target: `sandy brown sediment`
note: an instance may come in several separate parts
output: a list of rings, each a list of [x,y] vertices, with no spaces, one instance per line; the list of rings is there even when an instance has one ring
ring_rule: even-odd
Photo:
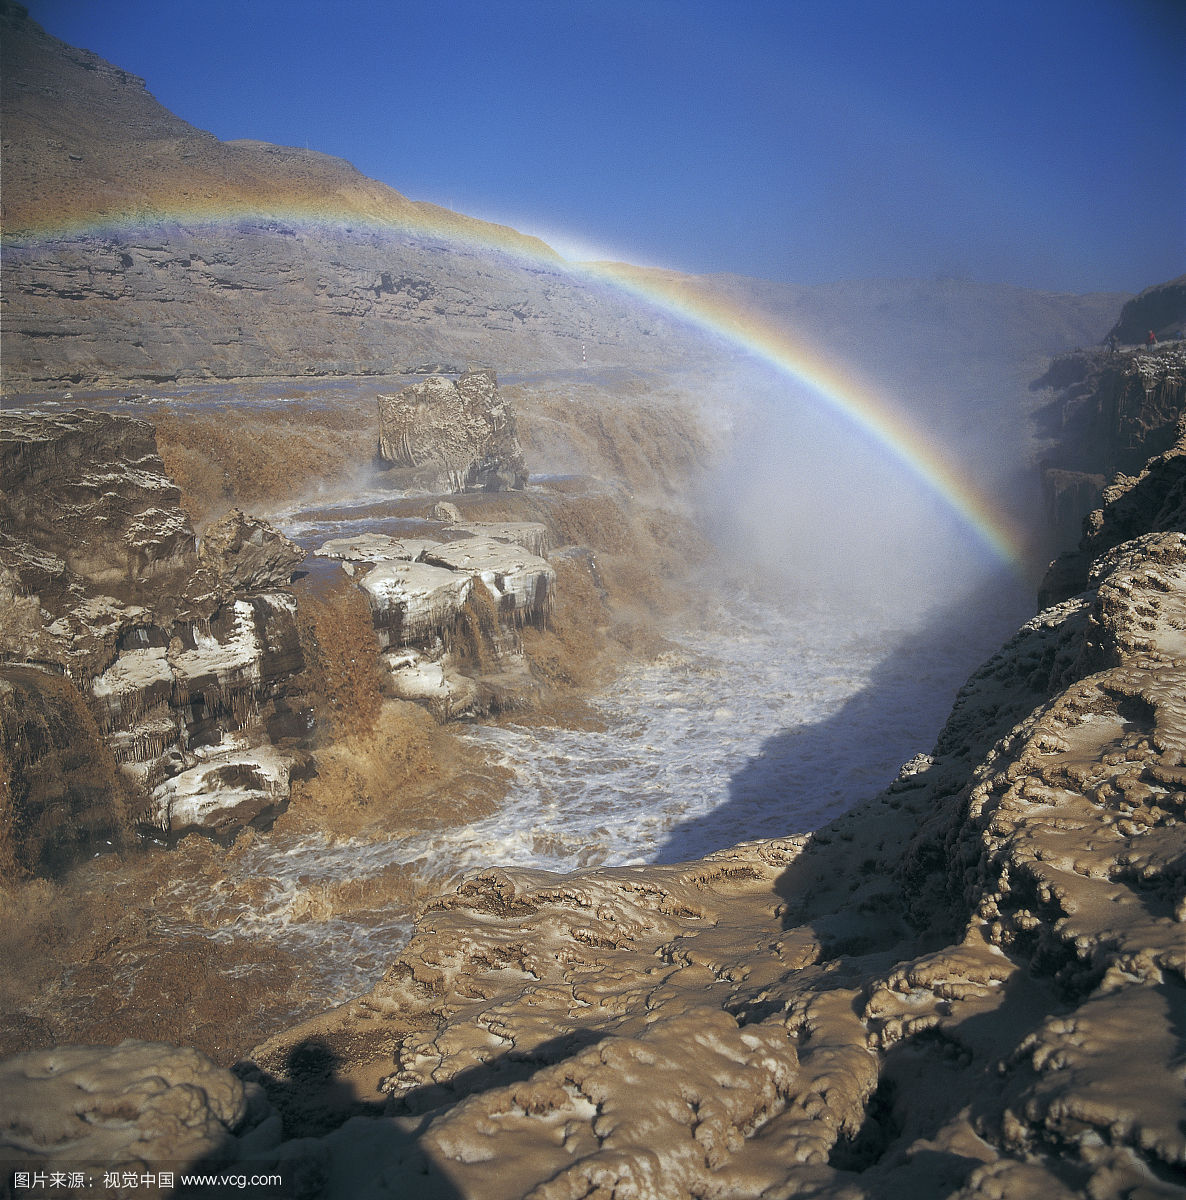
[[[196,411],[159,406],[149,415],[156,429],[161,456],[168,471],[182,491],[182,504],[199,525],[235,505],[257,510],[280,507],[316,490],[319,485],[362,475],[374,453],[376,427],[373,414],[347,404],[331,406],[299,401],[281,408],[253,408],[250,403],[237,403],[221,409]]]
[[[369,841],[481,819],[495,809],[505,790],[505,775],[415,707],[388,700],[372,734],[336,742],[319,765],[322,775],[297,783],[290,806],[269,833],[246,832],[229,848],[192,836],[172,850],[159,848],[104,855],[54,878],[10,879],[0,893],[0,951],[6,966],[0,986],[0,1056],[65,1043],[115,1044],[125,1038],[186,1041],[227,1067],[279,1024],[322,1010],[333,991],[323,962],[277,937],[277,931],[243,927],[242,916],[268,901],[269,879],[246,876],[233,865],[256,845],[283,847],[311,836]],[[441,887],[417,863],[392,865],[335,881],[312,879],[296,888],[285,919],[299,924],[351,919],[361,925],[411,914]],[[414,754],[400,719],[414,722]],[[425,753],[432,769],[418,771],[416,753]]]

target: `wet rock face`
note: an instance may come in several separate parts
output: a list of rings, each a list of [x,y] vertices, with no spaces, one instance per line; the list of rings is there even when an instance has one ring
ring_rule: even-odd
[[[223,834],[275,812],[287,795],[288,765],[279,763],[263,732],[270,707],[302,664],[292,596],[280,590],[301,553],[266,523],[234,512],[210,528],[201,553],[175,487],[164,471],[151,426],[137,420],[80,410],[62,414],[6,412],[0,415],[0,662],[6,674],[8,703],[0,707],[0,745],[6,746],[15,806],[7,832],[12,853],[23,866],[38,867],[67,847],[84,854],[91,841],[110,841],[127,818],[113,779],[107,806],[98,805],[80,772],[68,767],[71,739],[45,733],[73,724],[82,747],[89,728],[118,770],[146,824],[171,836],[194,829]],[[54,717],[70,699],[64,688],[83,706],[88,723]],[[193,805],[194,769],[212,786],[208,803]],[[54,837],[43,832],[48,813],[62,826]]]
[[[101,591],[127,603],[158,601],[185,580],[197,565],[193,529],[179,505],[180,493],[164,471],[151,426],[142,421],[83,410],[58,414],[0,413],[0,561],[15,576],[22,592],[40,594],[45,606],[66,602],[66,595],[84,590]]]
[[[544,626],[551,615],[556,589],[556,571],[544,557],[548,544],[546,527],[537,522],[472,522],[453,525],[444,531],[451,541],[372,534],[330,540],[318,549],[317,555],[339,559],[367,598],[383,659],[396,696],[422,704],[442,720],[517,707],[539,690],[514,635],[525,625]],[[484,653],[489,660],[463,671],[456,648],[457,641],[470,641],[469,650]],[[460,517],[450,504],[445,519]]]
[[[378,397],[380,427],[379,456],[386,463],[414,471],[418,482],[455,491],[496,491],[524,487],[527,474],[513,413],[508,403],[500,397],[495,372],[483,370],[465,373],[455,382],[437,375],[406,388],[397,394]]]

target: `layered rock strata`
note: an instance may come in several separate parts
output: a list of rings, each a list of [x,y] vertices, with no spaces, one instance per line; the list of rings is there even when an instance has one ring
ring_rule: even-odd
[[[1166,452],[1175,440],[1178,422],[1186,411],[1186,349],[1179,343],[1150,350],[1080,351],[1058,358],[1032,387],[1050,389],[1052,396],[1039,418],[1047,434],[1055,439],[1055,445],[1045,453],[1041,468],[1048,523],[1062,547],[1074,546],[1079,540],[1084,519],[1101,504],[1105,487],[1114,476],[1140,472],[1150,456]]]
[[[329,154],[249,140],[223,141],[164,110],[137,76],[44,33],[19,5],[5,1],[0,9],[4,127],[3,389],[10,392],[81,385],[142,388],[166,381],[316,375],[394,375],[501,354],[525,365],[575,367],[583,362],[665,363],[696,352],[695,341],[671,319],[589,283],[537,238],[403,196]]]
[[[408,198],[327,154],[247,140],[224,142],[163,109],[138,76],[45,34],[17,3],[0,3],[0,72],[4,117],[3,389],[8,393],[80,386],[145,389],[168,382],[300,375],[381,376],[456,370],[465,362],[515,362],[517,369],[685,369],[712,359],[707,339],[655,307],[570,269],[540,240]],[[681,277],[693,292],[773,321],[831,353],[856,346],[869,355],[862,368],[880,376],[905,344],[913,365],[948,354],[934,379],[908,381],[903,393],[938,397],[927,422],[951,420],[947,388],[1003,342],[1044,356],[1100,338],[1124,297],[1056,295],[953,280],[852,282],[808,288],[729,276]],[[662,284],[657,272],[623,267],[629,283]],[[992,389],[978,382],[971,395],[980,403]]]
[[[527,474],[512,407],[500,397],[495,373],[487,369],[464,373],[455,381],[437,375],[407,387],[395,395],[379,395],[379,458],[385,463],[412,471],[416,485],[427,490],[470,491],[496,491],[525,486]]]
[[[423,704],[442,719],[516,706],[538,690],[516,641],[513,630],[524,625],[543,626],[547,621],[554,602],[556,572],[545,559],[524,549],[524,543],[542,549],[548,544],[546,527],[536,522],[480,522],[449,526],[450,541],[371,534],[330,540],[316,554],[341,560],[367,598],[385,664],[396,696]],[[481,670],[462,670],[455,642],[466,635],[479,639],[493,661],[481,664]]]
[[[8,412],[0,416],[0,671],[8,681],[10,702],[3,740],[25,807],[42,790],[47,769],[61,797],[72,793],[39,750],[51,742],[16,734],[64,688],[74,690],[141,807],[145,823],[171,837],[195,829],[222,834],[275,813],[287,796],[288,758],[270,745],[265,726],[301,663],[294,597],[284,588],[303,552],[265,523],[234,511],[208,529],[201,548],[157,453],[152,427],[135,419],[79,410],[54,415]],[[81,819],[71,803],[56,816],[66,830]],[[42,819],[26,807],[14,826],[32,830]]]

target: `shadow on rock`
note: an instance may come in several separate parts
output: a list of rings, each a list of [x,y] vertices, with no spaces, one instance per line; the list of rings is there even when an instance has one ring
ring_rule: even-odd
[[[737,843],[738,838],[776,837],[807,833],[891,784],[902,762],[931,749],[957,692],[969,676],[1029,614],[1028,600],[1012,577],[988,580],[975,594],[936,614],[925,627],[889,647],[864,688],[850,697],[835,713],[813,724],[778,730],[731,778],[726,803],[672,827],[655,860],[665,864],[688,861]]]
[[[315,1197],[372,1194],[415,1197],[419,1200],[460,1200],[461,1194],[422,1140],[435,1118],[467,1097],[528,1080],[540,1070],[569,1057],[602,1039],[603,1033],[577,1029],[523,1050],[512,1050],[494,1059],[458,1072],[445,1083],[426,1083],[394,1098],[363,1102],[344,1074],[345,1060],[325,1039],[313,1036],[293,1046],[285,1057],[282,1076],[273,1075],[250,1063],[239,1064],[235,1072],[247,1081],[259,1084],[283,1119],[285,1142],[276,1150],[263,1150],[229,1166],[220,1160],[194,1166],[193,1173],[209,1172],[227,1179],[275,1172],[282,1180],[273,1194],[277,1197],[311,1200]],[[223,1196],[212,1184],[199,1193],[203,1196]],[[232,1182],[224,1193],[229,1196],[237,1185]]]

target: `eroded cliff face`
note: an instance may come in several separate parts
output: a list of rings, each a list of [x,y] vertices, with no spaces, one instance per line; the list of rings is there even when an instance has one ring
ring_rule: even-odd
[[[1050,565],[1039,594],[1043,604],[1063,599],[1085,587],[1092,562],[1103,552],[1141,533],[1181,528],[1185,499],[1183,493],[1182,423],[1186,416],[1186,352],[1180,344],[1146,352],[1079,355],[1056,361],[1045,379],[1060,391],[1047,412],[1063,420],[1063,433],[1052,459],[1070,464],[1071,470],[1047,465],[1042,471],[1049,505],[1065,544],[1073,546]]]
[[[408,198],[327,154],[245,140],[224,142],[169,113],[147,92],[144,80],[44,33],[16,3],[1,9],[4,125],[3,389],[8,393],[80,385],[147,388],[165,381],[315,375],[387,375],[466,360],[574,367],[583,361],[653,363],[696,353],[695,342],[673,322],[582,281],[539,239]]]
[[[1178,342],[1153,348],[1078,351],[1055,360],[1047,372],[1030,386],[1051,389],[1052,397],[1037,418],[1046,435],[1055,440],[1042,457],[1041,468],[1048,522],[1061,547],[1073,547],[1078,543],[1086,516],[1100,505],[1105,488],[1114,475],[1139,473],[1150,456],[1166,452],[1176,440],[1178,421],[1186,411],[1186,349]]]
[[[283,588],[304,553],[264,523],[234,511],[210,529],[202,552],[159,456],[151,426],[134,419],[80,410],[50,415],[9,412],[0,416],[0,579],[0,672],[7,686],[3,742],[13,784],[11,829],[14,856],[25,867],[44,866],[46,837],[34,832],[45,824],[35,797],[53,797],[56,843],[82,853],[95,843],[126,833],[129,804],[144,823],[171,837],[195,829],[225,834],[276,812],[286,799],[290,762],[266,736],[266,723],[301,664],[293,596]],[[96,774],[89,789],[75,783],[70,755],[87,747],[90,755],[115,760],[126,796],[110,770]],[[95,818],[92,791],[108,792],[107,817]],[[86,714],[71,721],[53,717],[65,703]]]

